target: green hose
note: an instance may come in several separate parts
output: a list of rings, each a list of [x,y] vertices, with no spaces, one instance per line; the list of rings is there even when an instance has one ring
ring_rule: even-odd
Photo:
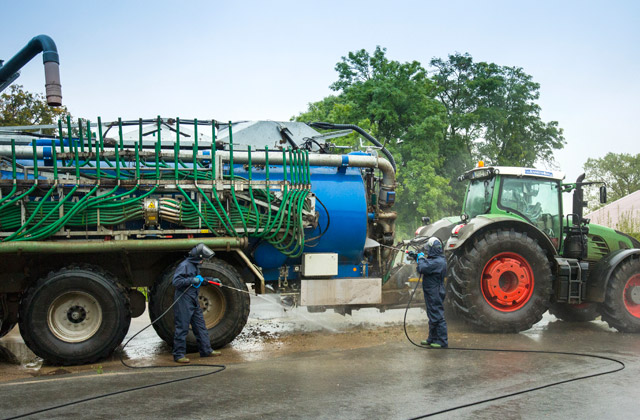
[[[180,159],[181,121],[177,118],[173,162],[161,158],[161,136],[162,120],[158,116],[154,161],[139,158],[143,142],[142,121],[139,119],[139,141],[134,145],[135,159],[123,160],[122,156],[132,155],[131,151],[124,151],[123,121],[118,119],[119,140],[114,146],[114,159],[110,160],[105,156],[102,122],[99,117],[97,133],[92,133],[90,122],[78,121],[78,141],[72,139],[71,120],[68,115],[66,119],[70,154],[61,159],[62,165],[70,168],[75,175],[75,184],[65,185],[64,178],[58,179],[57,145],[52,141],[53,166],[38,168],[37,145],[33,141],[33,186],[18,194],[15,144],[12,140],[12,173],[14,184],[10,192],[0,199],[0,226],[10,234],[2,242],[29,241],[46,239],[63,229],[78,229],[99,225],[115,226],[130,221],[143,221],[145,217],[144,198],[162,193],[168,180],[171,188],[159,198],[159,213],[165,222],[191,229],[206,226],[212,236],[250,237],[266,241],[286,255],[299,256],[304,248],[304,212],[308,210],[308,195],[311,189],[308,152],[290,149],[282,150],[283,194],[274,194],[270,184],[269,149],[265,146],[265,188],[255,188],[252,146],[248,147],[247,179],[237,175],[234,161],[233,127],[229,121],[229,161],[228,172],[221,167],[222,179],[216,177],[215,120],[212,124],[211,171],[204,171],[205,164],[198,161],[198,120],[194,120],[194,138],[190,162]],[[40,199],[31,199],[37,187],[41,171],[52,173],[55,182]],[[59,152],[64,153],[63,121],[58,120]],[[220,181],[230,183],[229,195],[224,197],[218,194]],[[102,178],[118,181],[104,192],[99,193]],[[134,179],[136,184],[122,191],[120,180]],[[246,185],[247,194],[239,194],[237,184]],[[208,186],[211,182],[211,193],[205,192],[199,182]],[[182,184],[192,182],[191,191],[185,189]],[[141,180],[148,180],[155,184],[149,188]],[[90,191],[80,193],[87,186]],[[106,165],[108,173],[102,169]]]

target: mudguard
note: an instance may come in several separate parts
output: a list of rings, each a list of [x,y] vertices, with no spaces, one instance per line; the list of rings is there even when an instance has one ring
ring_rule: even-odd
[[[603,302],[608,285],[612,274],[617,267],[624,261],[634,255],[640,254],[640,249],[635,248],[633,249],[621,249],[613,252],[604,258],[597,262],[593,270],[589,275],[586,300],[594,302]]]
[[[469,239],[475,236],[476,234],[490,230],[503,229],[508,230],[512,229],[519,232],[524,232],[537,241],[542,248],[546,251],[550,258],[557,255],[557,249],[551,240],[538,228],[530,224],[511,217],[504,217],[500,216],[496,217],[477,216],[469,221],[466,225],[461,228],[457,236],[451,236],[448,240],[445,247],[446,252],[454,251],[459,248]]]
[[[462,223],[460,217],[448,217],[439,220],[431,224],[426,225],[419,228],[416,232],[416,236],[425,236],[430,237],[434,236],[441,240],[444,245],[451,235],[452,228],[457,224]]]

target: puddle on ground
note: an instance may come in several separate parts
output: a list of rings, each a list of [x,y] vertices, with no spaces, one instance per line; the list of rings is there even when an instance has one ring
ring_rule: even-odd
[[[353,348],[364,345],[374,345],[385,340],[403,340],[402,324],[405,313],[404,309],[394,309],[381,312],[374,308],[361,309],[345,316],[329,310],[319,313],[309,313],[306,308],[283,306],[278,295],[251,296],[251,312],[247,324],[239,336],[222,350],[222,358],[211,359],[211,363],[228,363],[257,360],[280,355],[289,352],[338,347]],[[11,373],[15,377],[51,375],[59,375],[82,371],[108,372],[123,368],[119,361],[121,356],[132,364],[140,366],[172,364],[171,347],[158,337],[153,328],[147,328],[124,348],[120,347],[107,359],[92,365],[78,366],[62,369],[58,366],[47,365],[27,348],[19,334],[17,327],[0,340],[0,376],[9,381]],[[556,333],[562,332],[567,325],[547,312],[541,321],[514,339],[514,344],[524,344],[557,338]],[[411,308],[407,314],[407,322],[411,335],[421,339],[427,330],[427,318],[424,308]],[[483,336],[464,323],[448,317],[450,337],[465,341],[477,341],[482,344]],[[124,343],[149,324],[148,312],[139,317],[133,319]],[[586,332],[593,330],[610,330],[603,321],[596,321],[582,326]]]

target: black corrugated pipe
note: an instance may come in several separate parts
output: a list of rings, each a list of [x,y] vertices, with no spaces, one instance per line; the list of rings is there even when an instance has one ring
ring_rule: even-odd
[[[382,153],[389,159],[389,161],[393,168],[394,172],[396,171],[396,164],[394,159],[391,153],[376,139],[364,130],[356,125],[348,124],[336,124],[324,122],[315,122],[311,123],[308,123],[309,126],[320,129],[350,129],[356,131],[362,135],[375,145],[381,148]]]
[[[18,77],[18,71],[24,66],[33,58],[41,52],[43,52],[43,61],[45,69],[46,91],[47,103],[51,106],[58,106],[62,105],[62,98],[59,68],[59,57],[55,43],[48,35],[40,35],[31,39],[28,44],[13,57],[0,67],[0,91],[9,86],[10,83]]]

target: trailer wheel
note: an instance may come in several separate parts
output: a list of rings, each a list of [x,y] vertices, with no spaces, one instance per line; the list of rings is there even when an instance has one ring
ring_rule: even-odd
[[[202,286],[199,290],[199,300],[209,335],[212,348],[220,348],[232,341],[243,329],[248,319],[250,307],[249,294],[226,288],[221,288],[217,286]],[[150,290],[149,299],[149,310],[151,321],[156,320],[173,303],[175,290],[172,284],[173,276],[179,261],[168,268]],[[212,277],[219,278],[223,284],[241,290],[247,290],[246,286],[235,268],[222,260],[215,258],[201,265],[201,274],[206,277]],[[172,347],[175,332],[173,309],[153,325],[158,335]],[[196,352],[198,348],[195,336],[190,329],[186,340],[188,352]]]
[[[616,270],[610,279],[604,302],[601,307],[602,311],[602,319],[607,322],[610,326],[621,332],[627,332],[636,333],[640,332],[640,259],[634,259],[623,262]]]
[[[128,296],[125,289],[117,283],[114,277],[95,266],[70,266],[49,274],[38,281],[28,289],[20,304],[19,321],[20,332],[27,346],[37,355],[54,364],[70,365],[90,363],[107,356],[121,343],[129,328],[131,317]]]
[[[0,338],[4,337],[7,334],[15,327],[16,323],[16,322],[1,321],[0,330]]]
[[[14,327],[17,323],[17,313],[10,312],[5,306],[4,302],[5,296],[0,296],[0,338],[4,336],[10,332]]]
[[[483,234],[465,249],[458,250],[450,260],[449,274],[450,294],[457,313],[474,325],[483,330],[491,332],[519,332],[527,329],[540,320],[549,307],[550,303],[552,277],[548,261],[544,252],[538,243],[524,233],[512,231],[492,231]]]
[[[594,303],[571,304],[563,303],[554,303],[549,307],[549,312],[556,317],[561,320],[569,322],[588,322],[594,320],[599,316],[598,305]]]

